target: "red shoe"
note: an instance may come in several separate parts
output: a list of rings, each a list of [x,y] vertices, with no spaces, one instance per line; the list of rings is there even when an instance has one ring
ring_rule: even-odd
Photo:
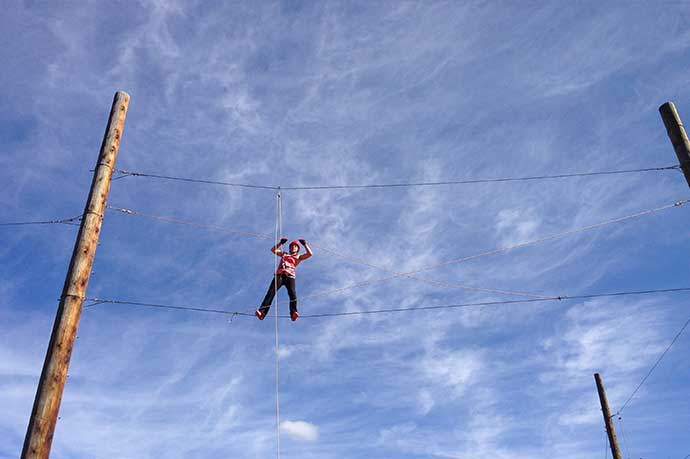
[[[256,310],[255,313],[256,317],[260,320],[264,320],[265,316],[260,310]]]
[[[296,311],[292,312],[291,313],[291,319],[293,322],[297,320],[299,316],[299,313]]]

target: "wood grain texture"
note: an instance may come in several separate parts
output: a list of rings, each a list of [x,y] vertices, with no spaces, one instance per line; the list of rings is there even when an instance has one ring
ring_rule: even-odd
[[[73,347],[76,338],[82,307],[88,284],[100,233],[110,187],[112,175],[117,157],[130,98],[127,93],[117,92],[114,98],[106,130],[95,169],[90,191],[73,251],[57,312],[32,411],[22,452],[21,459],[48,459],[55,429]]]

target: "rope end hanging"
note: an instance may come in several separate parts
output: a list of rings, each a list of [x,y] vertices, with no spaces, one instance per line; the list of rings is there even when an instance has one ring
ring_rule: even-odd
[[[228,320],[228,323],[231,324],[233,323],[233,319],[239,315],[239,312],[233,312]]]
[[[274,298],[275,334],[275,380],[276,422],[275,426],[276,430],[276,458],[280,459],[280,410],[279,355],[279,335],[278,331],[279,313],[279,304],[277,292],[277,277],[275,274],[277,272],[278,264],[277,258],[274,257],[274,287],[275,294]],[[281,191],[279,186],[276,190],[276,210],[275,233],[275,239],[278,240],[282,239],[282,210]]]

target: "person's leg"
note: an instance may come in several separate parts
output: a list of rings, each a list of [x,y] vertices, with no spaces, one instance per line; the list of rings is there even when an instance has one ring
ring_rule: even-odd
[[[296,283],[296,279],[291,277],[287,277],[285,282],[290,300],[290,313],[297,312],[297,304]]]
[[[271,281],[268,290],[259,309],[264,318],[268,314],[270,307],[275,295],[277,286],[278,290],[282,285],[282,276],[274,275],[274,277]]]

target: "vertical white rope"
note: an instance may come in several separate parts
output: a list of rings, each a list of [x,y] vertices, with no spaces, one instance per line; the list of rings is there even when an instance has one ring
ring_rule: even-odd
[[[278,302],[277,275],[274,274],[274,305],[275,327],[275,370],[276,392],[276,445],[277,443],[276,455],[277,459],[280,459],[280,409],[279,386],[279,346],[278,323],[279,319]],[[279,241],[282,237],[282,220],[281,197],[280,190],[276,195],[276,225],[275,229],[276,237],[275,241]],[[278,257],[274,258],[274,273],[277,272]]]

